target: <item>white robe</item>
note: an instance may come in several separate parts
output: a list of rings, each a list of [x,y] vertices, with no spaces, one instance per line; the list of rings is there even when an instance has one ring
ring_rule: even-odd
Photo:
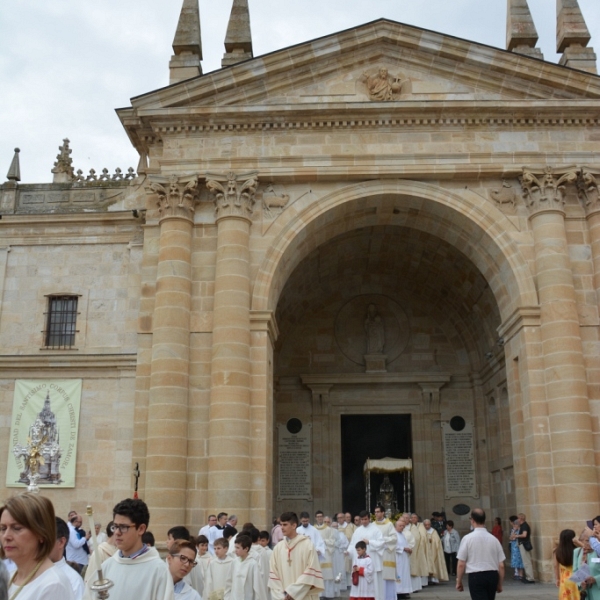
[[[249,555],[242,561],[238,556],[233,562],[231,572],[231,588],[225,596],[225,600],[265,600],[267,593],[261,573],[259,564],[255,557]]]
[[[67,564],[65,559],[63,558],[54,564],[54,568],[55,568],[62,572],[69,581],[72,588],[75,600],[82,600],[85,589],[85,584],[83,579],[72,567]]]
[[[286,591],[295,600],[318,600],[319,594],[324,588],[318,556],[310,538],[302,535],[296,535],[293,539],[285,538],[276,545],[271,556],[269,585],[273,600],[283,600]]]
[[[345,564],[345,553],[349,545],[349,541],[343,532],[338,530],[336,532],[337,536],[333,558],[333,570],[335,578],[336,577],[341,574],[340,583],[335,584],[336,596],[340,596],[340,591],[345,590],[349,587]]]
[[[230,592],[231,586],[231,575],[234,559],[227,555],[223,560],[216,558],[209,561],[205,574],[204,591],[202,594],[203,600],[210,600],[211,594],[216,592],[223,597]]]
[[[183,589],[179,592],[175,594],[175,600],[202,600],[198,592],[191,587],[188,583],[184,581]]]
[[[397,537],[396,558],[396,581],[395,588],[396,594],[409,594],[413,592],[412,587],[410,569],[410,562],[409,555],[404,551],[409,546],[405,536],[402,533],[396,532]]]
[[[357,556],[354,557],[352,567],[357,566],[363,572],[359,576],[358,585],[352,585],[350,593],[350,597],[359,598],[372,598],[376,597],[375,582],[375,574],[372,560],[369,555],[366,555],[361,558]]]
[[[204,587],[205,576],[207,567],[211,559],[211,555],[207,552],[201,557],[197,552],[196,559],[197,564],[184,579],[200,596],[202,596]]]
[[[298,534],[306,536],[310,538],[316,550],[320,560],[324,556],[325,552],[325,545],[322,537],[317,529],[309,523],[306,527],[302,526],[303,525],[298,526],[296,532]]]
[[[376,600],[384,600],[384,594],[382,573],[383,563],[383,554],[385,543],[384,539],[378,526],[373,523],[369,523],[366,527],[362,526],[358,527],[353,534],[349,549],[353,558],[357,557],[355,546],[358,541],[368,540],[367,553],[371,558],[375,575],[375,596]]]
[[[85,584],[87,584],[91,579],[93,584],[97,580],[98,576],[97,572],[104,561],[113,556],[117,549],[114,545],[107,541],[106,542],[100,543],[97,550],[90,556],[89,563],[84,578]]]
[[[119,550],[102,564],[103,575],[114,583],[114,587],[109,590],[110,600],[174,600],[174,590],[173,581],[165,561],[161,560],[156,548],[151,547],[147,552],[133,559],[121,557]],[[88,600],[95,600],[96,596],[90,589],[91,582],[87,583],[84,598]]]
[[[415,547],[416,543],[415,539],[408,526],[404,528],[403,534],[407,542],[407,545],[412,551]],[[411,572],[411,582],[412,592],[417,592],[422,589],[421,576],[413,576]],[[409,561],[409,569],[410,567],[410,562],[411,558]],[[412,553],[410,555],[412,558]]]
[[[383,600],[396,600],[395,582],[396,576],[396,553],[397,537],[394,525],[387,518],[380,522],[374,522],[379,529],[383,537],[384,543],[382,562],[382,572],[379,576],[380,584],[384,591]]]
[[[51,567],[34,580],[24,586],[17,596],[18,600],[74,600],[73,590],[68,579],[58,569]],[[14,584],[9,587],[9,598],[13,596],[21,587]]]

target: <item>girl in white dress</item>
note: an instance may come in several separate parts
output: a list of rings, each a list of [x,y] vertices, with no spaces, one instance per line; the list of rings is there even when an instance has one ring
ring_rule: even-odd
[[[47,498],[32,493],[23,493],[10,498],[0,509],[0,541],[5,557],[13,560],[17,567],[12,575],[9,586],[9,600],[74,600],[73,591],[69,582],[54,565],[49,557],[56,541],[56,523],[53,505]]]

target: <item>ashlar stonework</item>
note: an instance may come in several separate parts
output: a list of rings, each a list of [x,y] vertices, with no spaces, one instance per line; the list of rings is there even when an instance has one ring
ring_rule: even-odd
[[[384,19],[253,59],[245,37],[244,56],[213,73],[176,81],[168,87],[137,97],[117,114],[141,159],[136,178],[93,186],[87,211],[75,212],[77,181],[22,187],[14,177],[0,188],[2,245],[0,249],[0,392],[1,420],[0,453],[9,453],[8,427],[15,379],[27,377],[80,377],[84,380],[76,489],[48,493],[62,514],[95,498],[101,514],[131,491],[131,468],[140,463],[140,494],[150,505],[153,530],[160,540],[172,524],[200,525],[212,511],[223,510],[263,525],[283,509],[335,512],[347,501],[343,472],[343,422],[346,415],[406,415],[410,417],[411,456],[414,466],[412,482],[415,506],[423,516],[458,503],[484,507],[492,516],[524,511],[534,526],[535,567],[540,578],[551,578],[551,542],[567,525],[575,528],[598,512],[600,449],[600,153],[600,78],[595,74],[538,60],[535,30],[507,52]],[[312,495],[303,499],[279,499],[277,427],[293,417],[311,429]],[[473,425],[477,494],[449,498],[445,480],[442,425],[458,415]],[[48,294],[79,294],[76,350],[43,351],[41,333]],[[530,18],[526,2],[515,2],[512,21]],[[248,35],[247,2],[239,2],[235,12]],[[468,530],[467,518],[453,515],[460,532]],[[193,39],[187,41],[195,62],[201,54]],[[195,8],[186,0],[184,8],[195,20]]]

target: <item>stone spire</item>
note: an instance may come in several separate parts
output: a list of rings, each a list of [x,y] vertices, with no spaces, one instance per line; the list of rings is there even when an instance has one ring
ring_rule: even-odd
[[[15,147],[15,153],[7,174],[7,180],[15,183],[21,181],[20,170],[20,166],[19,157],[20,149]]]
[[[233,4],[225,40],[225,47],[226,51],[222,60],[222,67],[230,66],[249,59],[253,57],[253,53],[248,0],[233,0]]]
[[[507,31],[506,46],[507,50],[520,54],[536,58],[543,59],[543,55],[540,49],[535,46],[538,40],[538,35],[528,4],[527,0],[508,0],[507,13]]]
[[[587,44],[591,41],[591,37],[577,0],[557,0],[557,52],[562,54],[559,64],[569,67],[593,73],[597,73],[596,57],[593,48],[587,48]]]
[[[53,183],[65,183],[72,182],[75,177],[71,155],[72,151],[70,148],[70,142],[68,138],[64,138],[62,146],[59,146],[59,154],[57,155],[57,159],[52,170],[53,176]]]
[[[183,3],[173,43],[174,54],[169,63],[170,75],[170,84],[202,75],[202,69],[201,65],[202,55],[200,19],[198,0],[183,0]]]

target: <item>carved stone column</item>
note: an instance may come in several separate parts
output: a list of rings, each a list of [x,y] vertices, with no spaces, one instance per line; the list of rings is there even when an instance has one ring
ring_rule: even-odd
[[[217,248],[213,321],[210,409],[209,418],[208,510],[225,510],[239,515],[242,522],[249,516],[251,504],[251,374],[250,351],[251,344],[250,321],[250,265],[249,242],[255,191],[258,184],[257,173],[236,174],[231,172],[225,175],[207,173],[207,187],[215,198],[217,230]]]
[[[583,167],[579,175],[578,186],[579,196],[583,203],[587,219],[591,245],[594,271],[594,286],[596,293],[597,301],[600,305],[600,193],[599,189],[600,175],[600,171],[590,169]]]
[[[155,301],[152,328],[153,333],[148,416],[145,495],[152,516],[153,530],[159,537],[165,537],[168,527],[186,522],[188,394],[191,291],[191,252],[194,210],[198,191],[198,178],[180,180],[174,175],[167,183],[150,182],[146,192],[156,195],[159,209],[160,239]]]
[[[548,427],[550,434],[551,469],[545,479],[538,482],[547,491],[539,490],[538,498],[550,497],[553,488],[557,504],[570,519],[581,520],[598,505],[598,493],[586,376],[576,299],[564,220],[565,186],[576,181],[577,173],[573,170],[554,171],[549,167],[543,173],[523,172],[522,185],[526,204],[529,210],[534,239],[535,261],[541,316],[540,328],[543,358]],[[540,420],[537,426],[542,434],[547,419],[531,413],[527,418]]]

